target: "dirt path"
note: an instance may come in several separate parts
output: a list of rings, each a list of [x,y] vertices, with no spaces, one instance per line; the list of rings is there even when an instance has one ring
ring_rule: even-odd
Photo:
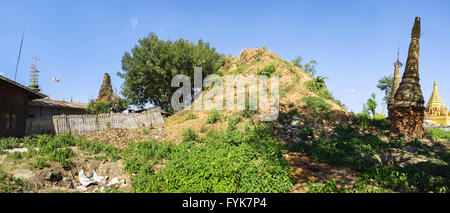
[[[334,178],[338,184],[340,183],[347,182],[353,185],[355,182],[357,177],[357,173],[347,168],[343,167],[333,167],[327,164],[323,163],[315,162],[305,155],[299,152],[286,152],[283,157],[288,162],[292,169],[291,176],[295,179],[295,183],[292,192],[297,193],[304,193],[308,191],[306,187],[309,180],[318,181],[328,181]]]
[[[0,165],[3,164],[4,161],[7,155],[0,155]]]
[[[446,150],[450,150],[450,141],[443,139],[441,139],[436,142],[438,142],[443,146],[444,146]]]

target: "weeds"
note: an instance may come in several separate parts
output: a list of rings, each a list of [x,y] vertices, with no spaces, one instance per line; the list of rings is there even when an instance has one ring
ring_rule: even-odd
[[[209,115],[208,113],[207,121],[205,121],[209,124],[213,124],[217,122],[218,121],[220,121],[221,117],[220,112],[214,109],[215,110],[210,111]]]
[[[30,166],[32,166],[32,168],[38,169],[42,169],[46,167],[50,167],[50,165],[45,158],[38,158],[36,162]]]
[[[21,145],[18,138],[14,138],[10,137],[12,138],[1,138],[0,141],[0,154],[4,153],[4,151],[9,149],[20,148],[21,146]]]
[[[394,148],[401,149],[407,146],[411,146],[415,147],[417,153],[427,155],[440,149],[436,146],[430,146],[418,140],[410,142],[403,141],[391,142],[385,142],[380,139],[378,134],[386,129],[389,125],[386,121],[359,116],[354,116],[353,123],[360,128],[355,128],[341,124],[334,129],[335,134],[330,139],[314,139],[309,143],[297,143],[290,145],[290,149],[300,151],[305,153],[313,159],[319,161],[323,161],[331,165],[348,167],[360,173],[360,175],[353,189],[348,189],[350,185],[338,184],[342,187],[337,187],[335,182],[319,183],[311,183],[308,185],[310,192],[387,192],[391,191],[406,192],[448,192],[450,186],[448,161],[449,159],[444,151],[437,152],[440,157],[439,162],[424,162],[413,164],[407,164],[403,166],[385,165],[381,164],[375,160],[375,156],[384,152],[388,152]],[[312,133],[312,129],[304,129],[300,136],[303,138],[307,137]],[[376,135],[368,133],[360,133],[361,129],[375,129]]]
[[[276,70],[276,63],[274,60],[273,62],[266,66],[262,69],[257,71],[257,74],[260,75],[270,75],[268,76],[274,75],[278,75],[281,73],[275,72]]]
[[[279,91],[280,98],[281,98],[285,97],[287,93],[288,93],[294,88],[296,84],[294,83],[290,83],[292,84],[285,85],[281,85],[280,92]]]
[[[32,191],[37,188],[36,187],[36,186],[26,181],[19,178],[14,178],[13,175],[9,174],[6,173],[1,170],[0,171],[0,192],[3,193],[23,192],[27,192]]]
[[[318,76],[312,80],[305,82],[305,85],[308,90],[323,98],[331,100],[335,100],[334,99],[332,95],[327,88],[325,82],[326,77]]]
[[[302,101],[305,102],[307,110],[309,110],[309,115],[316,121],[321,121],[328,118],[330,114],[331,104],[330,104],[326,102],[321,98],[317,97],[306,97],[302,98]]]
[[[183,142],[195,141],[197,137],[197,132],[190,128],[186,130],[183,134]]]
[[[276,140],[269,130],[259,125],[247,126],[243,132],[237,130],[236,126],[240,121],[240,117],[236,116],[228,120],[227,130],[211,132],[204,137],[196,139],[197,146],[189,139],[178,145],[169,143],[143,142],[137,143],[124,150],[125,156],[124,166],[126,170],[135,175],[132,185],[136,192],[267,192],[289,192],[292,186],[292,181],[289,177],[289,165],[281,157],[283,153],[283,146],[280,141]],[[163,159],[167,160],[165,167],[157,172],[154,166],[157,163],[161,163]]]
[[[29,163],[31,168],[40,169],[50,166],[49,162],[56,162],[66,169],[70,168],[73,164],[71,160],[76,154],[72,149],[72,147],[76,146],[81,150],[83,150],[89,153],[96,154],[102,153],[105,157],[111,161],[115,161],[121,158],[120,155],[120,150],[109,145],[104,145],[96,140],[92,141],[88,141],[83,137],[76,137],[67,134],[65,135],[56,136],[46,135],[36,135],[32,137],[25,137],[21,139],[3,139],[0,141],[4,146],[2,147],[12,147],[11,143],[15,147],[24,147],[29,150],[26,152],[16,152],[8,154],[8,158],[15,160],[28,160],[32,163]]]
[[[328,77],[318,76],[312,80],[305,82],[305,85],[308,90],[325,99],[331,100],[337,103],[337,104],[343,108],[345,108],[345,105],[341,103],[342,102],[333,97],[332,93],[329,91],[326,85],[325,79]]]
[[[198,116],[192,113],[190,113],[186,115],[185,120],[185,121],[190,120],[196,119],[197,117]]]
[[[448,131],[443,130],[436,128],[426,128],[425,131],[428,136],[433,140],[444,139],[450,141],[450,132]]]

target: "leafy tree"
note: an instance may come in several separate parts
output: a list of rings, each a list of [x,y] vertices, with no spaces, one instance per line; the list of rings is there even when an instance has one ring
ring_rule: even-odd
[[[129,107],[129,103],[128,100],[121,98],[116,94],[113,97],[112,101],[108,104],[110,104],[110,108],[112,112],[122,112]]]
[[[377,116],[376,115],[376,106],[377,108],[376,94],[374,93],[372,93],[371,96],[363,106],[363,113],[366,114],[372,114],[373,117]]]
[[[391,91],[392,91],[393,81],[393,76],[391,75],[389,76],[384,76],[380,79],[378,81],[377,88],[381,90],[382,91],[384,91],[385,95],[383,99],[384,102],[387,103],[390,97]]]
[[[316,68],[317,62],[316,60],[311,60],[310,62],[303,65],[302,62],[303,58],[301,56],[297,56],[292,62],[294,65],[300,68],[305,72],[310,74],[313,78],[315,76],[317,72]]]
[[[130,103],[142,108],[147,103],[153,104],[169,112],[174,112],[171,103],[172,94],[179,88],[171,87],[172,78],[178,74],[183,74],[190,77],[192,86],[194,80],[194,67],[202,67],[203,78],[215,72],[223,65],[225,58],[223,55],[216,52],[215,48],[211,48],[209,44],[200,40],[195,44],[185,40],[181,39],[174,41],[169,40],[165,41],[161,40],[152,32],[149,36],[139,40],[139,45],[136,45],[130,52],[126,52],[122,59],[122,68],[123,72],[119,72],[118,75],[125,80],[123,87],[122,93],[130,102]]]
[[[88,105],[87,109],[87,113],[90,114],[106,114],[112,112],[121,112],[128,108],[129,104],[127,100],[125,99],[120,98],[116,93],[113,93],[108,101],[106,100],[99,101],[91,100]]]
[[[111,109],[109,103],[101,101],[99,102],[94,101],[96,100],[91,100],[88,105],[87,109],[87,113],[92,115],[101,114],[106,114],[111,112]]]

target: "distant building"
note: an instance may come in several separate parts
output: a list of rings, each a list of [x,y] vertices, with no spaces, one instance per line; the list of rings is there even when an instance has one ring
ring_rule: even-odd
[[[28,103],[28,117],[35,118],[39,118],[52,117],[52,116],[65,114],[66,115],[71,115],[86,114],[87,104],[80,103],[74,102],[59,101],[48,99],[37,99],[35,100],[30,100]]]
[[[25,129],[27,114],[27,105],[30,100],[45,98],[47,96],[18,83],[5,77],[0,75],[0,137],[19,137],[25,135]]]
[[[450,125],[450,113],[447,108],[444,104],[440,96],[438,90],[437,83],[435,80],[433,91],[429,100],[426,106],[425,113],[425,119],[430,120],[442,126],[445,126]]]

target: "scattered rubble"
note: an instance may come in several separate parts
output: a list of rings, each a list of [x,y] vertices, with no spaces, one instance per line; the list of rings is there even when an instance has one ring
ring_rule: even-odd
[[[109,190],[113,189],[117,189],[121,187],[121,185],[125,185],[126,181],[122,178],[115,177],[111,179],[111,181],[107,184],[106,184],[109,177],[107,176],[101,176],[97,174],[95,170],[92,170],[92,174],[89,175],[85,174],[83,168],[79,173],[78,175],[79,181],[81,185],[74,184],[74,188],[85,192],[90,191],[89,186],[97,186],[91,191],[94,192],[98,192],[98,191],[102,192],[106,189]]]
[[[376,160],[379,165],[385,165],[398,166],[403,167],[408,164],[416,164],[422,162],[426,162],[431,158],[427,158],[429,157],[423,155],[413,154],[413,152],[408,152],[401,150],[397,149],[393,149],[388,152],[383,152],[374,155],[374,159]],[[406,147],[405,149],[409,149],[413,148],[411,145],[410,147]],[[413,151],[415,150],[410,150]]]
[[[446,131],[450,131],[450,126],[441,126],[433,121],[429,120],[424,120],[423,125],[424,128],[436,128]]]
[[[106,181],[108,178],[108,176],[101,176],[96,173],[95,170],[92,170],[92,175],[87,175],[85,174],[83,169],[82,168],[78,174],[78,177],[80,182],[83,187],[86,187],[92,184],[105,185]]]
[[[85,136],[87,140],[93,140],[97,139],[104,144],[113,146],[117,148],[123,148],[128,146],[130,142],[147,141],[156,140],[160,140],[164,137],[164,132],[162,128],[154,128],[150,129],[146,128],[141,128],[139,129],[112,129],[104,131],[96,132]]]
[[[32,170],[23,168],[17,168],[19,169],[15,169],[12,173],[12,175],[16,178],[26,179],[30,179],[34,177],[35,175]]]
[[[7,152],[10,153],[20,152],[21,153],[28,152],[28,149],[26,148],[15,148],[13,149],[4,150]]]
[[[57,172],[51,171],[47,173],[44,178],[46,181],[57,182],[63,179],[62,176],[61,172]]]

